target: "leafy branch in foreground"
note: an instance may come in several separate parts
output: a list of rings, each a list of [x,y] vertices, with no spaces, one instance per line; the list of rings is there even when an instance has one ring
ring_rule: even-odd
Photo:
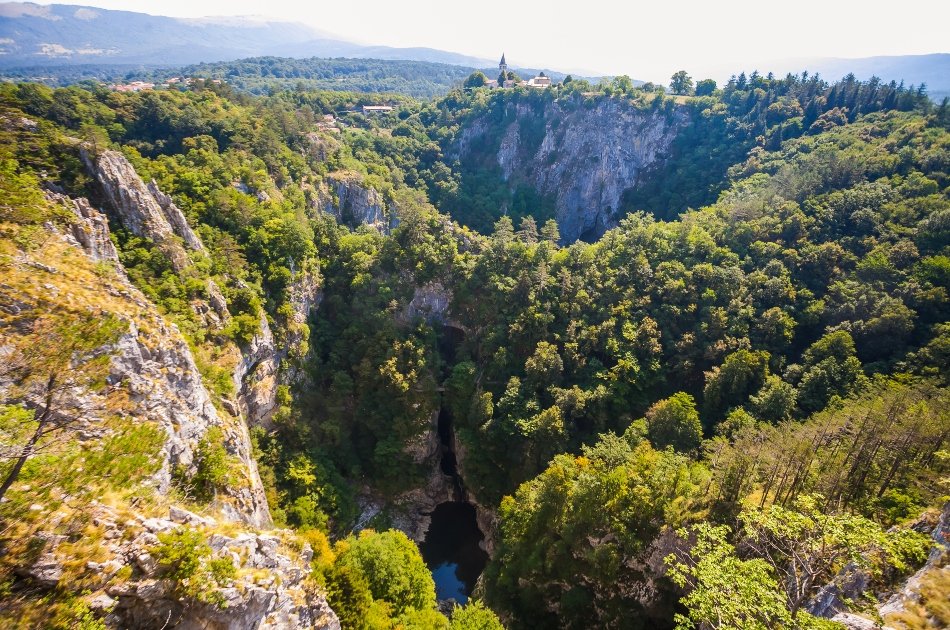
[[[30,457],[50,445],[52,437],[75,428],[91,416],[86,402],[74,394],[77,389],[95,390],[103,387],[111,358],[110,353],[103,349],[116,342],[127,325],[111,314],[68,312],[43,316],[32,323],[30,334],[20,336],[13,341],[3,357],[4,366],[0,370],[0,403],[22,403],[13,408],[5,407],[0,450],[0,457],[14,462],[6,472],[0,485],[0,500],[5,495]],[[19,438],[26,438],[25,444]]]

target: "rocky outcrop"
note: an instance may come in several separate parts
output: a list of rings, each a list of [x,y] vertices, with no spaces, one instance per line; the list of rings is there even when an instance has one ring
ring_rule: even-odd
[[[241,356],[233,373],[233,379],[238,396],[238,406],[251,426],[268,426],[277,407],[277,386],[300,382],[303,376],[298,359],[302,359],[309,350],[305,329],[312,312],[317,306],[321,298],[319,278],[316,273],[309,271],[298,272],[288,288],[288,299],[291,309],[286,321],[282,322],[283,340],[278,345],[265,313],[260,313],[260,330],[241,351]]]
[[[238,401],[241,411],[252,425],[267,425],[277,405],[276,397],[278,381],[278,355],[273,335],[265,313],[260,312],[260,330],[241,351],[241,357],[234,371],[233,378],[238,394]]]
[[[950,502],[947,502],[931,531],[931,535],[934,545],[924,566],[906,581],[902,588],[893,594],[879,610],[880,615],[886,619],[890,615],[894,615],[903,611],[910,605],[920,601],[920,589],[923,582],[931,575],[939,571],[950,572],[950,525]]]
[[[434,281],[419,287],[415,287],[412,299],[397,315],[397,321],[404,324],[408,323],[416,319],[423,319],[430,323],[448,324],[448,311],[452,296],[451,292],[440,282]]]
[[[316,209],[334,215],[340,223],[352,227],[367,225],[374,227],[387,235],[394,225],[392,214],[386,205],[380,193],[364,183],[362,178],[358,173],[338,172],[327,176],[323,187],[319,190],[315,200]]]
[[[460,160],[477,163],[491,157],[500,167],[502,176],[510,185],[527,184],[554,202],[562,240],[568,244],[582,238],[595,238],[617,223],[619,210],[624,192],[638,185],[651,168],[664,159],[679,129],[687,120],[685,109],[678,109],[671,117],[660,111],[646,111],[623,99],[599,98],[592,104],[585,104],[578,98],[546,102],[542,104],[510,103],[505,114],[505,125],[499,134],[496,122],[480,119],[470,122],[461,132],[455,149]],[[491,147],[492,156],[483,155],[486,146]]]
[[[284,532],[264,533],[244,532],[223,534],[218,531],[215,520],[172,505],[166,518],[123,514],[105,505],[93,504],[88,509],[90,524],[98,530],[102,540],[94,561],[85,562],[83,582],[91,592],[83,597],[89,608],[100,615],[108,628],[152,628],[262,630],[289,630],[301,628],[340,630],[340,624],[323,591],[307,581],[313,552],[306,544],[297,551],[283,541]],[[200,601],[182,593],[156,557],[160,534],[173,532],[182,528],[198,531],[212,557],[229,559],[235,568],[235,579],[223,584],[208,583]],[[23,567],[20,574],[45,588],[54,588],[61,581],[69,554],[63,544],[67,537],[41,531],[36,538],[43,541],[42,553],[35,561]]]
[[[49,202],[58,204],[71,209],[75,217],[70,226],[68,237],[72,237],[74,244],[83,249],[90,258],[97,262],[119,262],[118,253],[111,239],[107,218],[101,213],[91,206],[86,198],[72,199],[64,195],[47,191],[45,195]]]
[[[234,519],[264,527],[271,522],[266,499],[253,457],[247,428],[241,420],[219,414],[204,384],[190,349],[175,325],[169,324],[139,290],[131,284],[114,254],[104,217],[90,206],[86,200],[51,196],[74,210],[76,218],[66,238],[67,242],[78,243],[92,260],[99,261],[103,255],[111,257],[118,274],[100,289],[114,299],[111,310],[127,323],[127,330],[114,345],[108,383],[111,388],[127,391],[124,413],[143,422],[153,422],[162,428],[166,435],[162,467],[156,478],[157,489],[164,493],[170,489],[173,471],[193,473],[195,469],[194,453],[197,445],[211,427],[221,427],[228,453],[241,464],[242,477],[219,497],[220,508]],[[96,399],[104,394],[76,393],[89,401],[83,408],[105,408],[105,403]]]
[[[290,384],[301,383],[305,375],[301,368],[303,361],[310,352],[309,339],[309,323],[314,310],[318,308],[323,296],[319,275],[315,270],[306,270],[297,273],[288,290],[291,313],[287,321],[283,323],[285,340],[278,354],[281,369],[280,380],[282,384]]]
[[[177,272],[189,265],[189,258],[179,238],[189,247],[197,251],[204,251],[203,245],[187,224],[184,216],[167,195],[162,194],[153,183],[147,187],[127,159],[117,151],[107,150],[95,155],[82,148],[81,157],[87,169],[96,181],[104,201],[118,217],[126,229],[132,234],[153,241],[169,259]]]
[[[164,193],[159,189],[155,180],[151,180],[148,185],[148,190],[161,208],[165,217],[174,233],[182,238],[186,247],[196,251],[205,252],[204,247],[201,241],[188,224],[183,212],[174,204],[170,196]]]
[[[913,529],[930,535],[934,543],[926,563],[896,590],[874,593],[876,599],[886,602],[877,608],[877,615],[886,621],[889,616],[900,613],[920,600],[920,589],[924,580],[935,571],[949,571],[945,565],[947,556],[950,552],[950,502],[947,502],[937,519],[925,514],[912,525]],[[865,618],[851,610],[852,604],[864,598],[872,585],[872,576],[854,563],[848,563],[829,584],[825,585],[807,605],[805,610],[816,616],[826,618],[857,630],[880,627],[876,621]],[[885,624],[885,628],[892,627]]]

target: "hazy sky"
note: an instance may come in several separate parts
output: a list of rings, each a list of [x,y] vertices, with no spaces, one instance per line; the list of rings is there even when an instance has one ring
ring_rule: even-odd
[[[262,15],[305,23],[354,41],[395,46],[426,46],[494,59],[504,51],[511,65],[585,71],[595,74],[627,74],[639,79],[667,81],[672,72],[683,68],[695,76],[723,77],[740,70],[767,69],[771,60],[814,57],[843,57],[950,52],[950,0],[904,0],[879,4],[865,0],[715,0],[697,1],[551,0],[543,3],[496,0],[461,2],[425,0],[318,0],[310,3],[287,0],[150,0],[90,0],[79,4],[173,16]]]

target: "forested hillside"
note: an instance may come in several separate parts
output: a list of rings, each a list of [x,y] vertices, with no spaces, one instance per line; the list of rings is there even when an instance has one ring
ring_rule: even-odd
[[[146,628],[164,611],[148,591],[158,581],[178,620],[256,619],[253,605],[226,599],[246,587],[280,589],[291,555],[307,565],[278,609],[305,619],[328,604],[343,628],[833,628],[857,615],[898,628],[946,627],[948,494],[950,416],[950,107],[929,101],[924,90],[848,79],[831,85],[813,77],[740,75],[721,89],[704,81],[699,96],[671,96],[623,78],[597,86],[568,78],[553,90],[462,88],[434,101],[299,89],[255,97],[203,80],[185,89],[132,93],[27,83],[0,85],[0,331],[3,349],[25,372],[0,372],[5,497],[0,512],[4,522],[0,614],[14,626],[119,627],[126,622],[95,598],[105,594],[123,615],[130,597],[151,611]],[[103,367],[130,322],[145,340],[161,320],[192,361],[212,427],[162,447],[163,436],[183,433],[174,422],[134,425],[145,382],[129,385]],[[148,557],[96,582],[87,563],[104,563],[75,533],[118,531],[80,513],[93,499],[122,514],[180,504],[199,514],[280,532],[255,534],[259,552],[227,554],[243,540],[227,523],[157,531]],[[487,563],[463,608],[436,594],[437,566],[425,549],[447,502],[473,509]],[[49,338],[84,339],[65,361],[84,377],[69,387],[106,397],[83,429],[44,434],[52,404],[29,361],[52,361],[27,348]],[[267,518],[246,518],[250,497],[266,496]],[[151,336],[142,355],[154,361],[164,356]],[[78,457],[81,479],[57,479]],[[393,111],[368,113],[360,106],[385,101]],[[185,359],[155,373],[189,373]],[[259,573],[272,563],[285,572],[275,580]],[[112,246],[116,255],[90,262],[91,253]],[[65,566],[55,581],[36,567]],[[152,315],[132,316],[127,298]],[[106,234],[93,248],[86,234]]]

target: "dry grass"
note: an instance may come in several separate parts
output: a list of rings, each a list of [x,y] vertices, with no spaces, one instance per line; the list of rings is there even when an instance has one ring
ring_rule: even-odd
[[[920,601],[908,603],[904,611],[887,616],[885,620],[888,626],[900,630],[926,630],[950,628],[950,552],[945,552],[939,567],[931,571],[922,579],[919,590]]]

